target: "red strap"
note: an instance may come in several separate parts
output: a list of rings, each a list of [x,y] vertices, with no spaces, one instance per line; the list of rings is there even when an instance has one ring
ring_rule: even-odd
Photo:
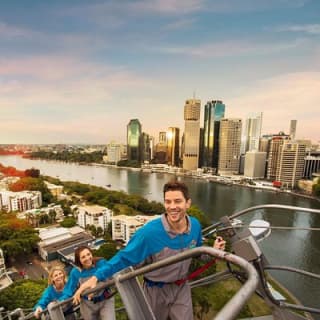
[[[217,259],[213,259],[204,265],[197,269],[186,277],[186,278],[175,281],[175,284],[180,285],[181,285],[187,281],[192,279],[196,277],[202,273],[215,263]]]

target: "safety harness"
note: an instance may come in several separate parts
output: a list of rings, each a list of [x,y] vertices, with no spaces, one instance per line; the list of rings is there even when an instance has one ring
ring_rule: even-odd
[[[216,263],[217,259],[216,258],[211,260],[202,266],[191,273],[185,278],[180,279],[175,281],[171,283],[168,283],[159,281],[155,281],[148,279],[144,277],[144,280],[148,287],[151,287],[156,286],[160,288],[161,288],[166,284],[175,284],[179,286],[183,284],[187,281],[189,281],[193,279],[198,276],[205,271],[215,263]]]

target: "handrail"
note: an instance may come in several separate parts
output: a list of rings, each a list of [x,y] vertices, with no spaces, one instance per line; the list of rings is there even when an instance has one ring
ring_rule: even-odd
[[[120,283],[134,278],[138,276],[161,268],[170,264],[176,263],[182,260],[197,256],[203,254],[207,254],[237,265],[247,272],[246,282],[217,315],[214,319],[219,320],[227,320],[235,319],[236,315],[241,311],[247,300],[255,291],[260,280],[257,271],[253,265],[243,258],[223,251],[208,247],[198,247],[184,252],[149,265],[142,267],[138,269],[132,270],[127,273],[115,275],[113,279],[98,284],[95,288],[85,291],[85,294],[93,293],[103,288],[116,285],[116,282]],[[226,218],[230,220],[234,219],[248,212],[260,209],[270,208],[271,209],[282,209],[286,210],[307,212],[320,214],[320,210],[300,207],[274,204],[267,204],[251,207],[237,212]],[[218,229],[219,226],[225,226],[225,222],[220,221],[204,229],[203,228],[203,233],[214,228]],[[69,299],[58,303],[53,307],[55,308],[59,307],[69,302],[73,299]],[[292,306],[288,304],[280,306],[287,307],[294,309],[302,306]],[[310,312],[315,311],[315,309],[305,307]],[[51,317],[54,320],[59,320],[64,318]],[[266,269],[272,269],[272,266],[266,266]],[[306,275],[310,275],[305,272],[300,270],[300,273],[304,273]],[[30,319],[31,318],[24,317],[19,319]],[[317,274],[312,276],[318,278]],[[277,267],[283,269],[286,267]],[[292,271],[297,272],[297,270],[289,270]]]
[[[95,288],[84,291],[84,294],[89,294],[108,286],[114,285],[116,281],[121,282],[132,279],[138,276],[161,268],[170,264],[173,264],[183,260],[198,256],[204,254],[210,255],[233,264],[237,265],[245,271],[248,277],[247,280],[239,290],[227,303],[220,312],[216,315],[215,320],[233,320],[242,309],[248,300],[255,291],[258,286],[259,280],[258,274],[254,267],[246,260],[240,257],[230,253],[210,247],[202,246],[185,251],[176,255],[129,272],[124,274],[118,274],[116,279],[112,279],[102,283],[99,283]],[[68,301],[64,301],[56,304],[53,308],[58,308]],[[59,319],[51,319],[55,320]]]
[[[231,220],[237,218],[242,215],[251,211],[268,208],[271,209],[282,209],[294,211],[301,211],[311,213],[316,213],[320,214],[320,209],[315,209],[300,207],[290,206],[286,205],[272,204],[262,204],[264,205],[259,205],[247,208],[236,212],[227,217]],[[213,230],[223,225],[223,221],[219,221],[207,227],[202,230],[203,234],[207,232],[208,232],[208,235],[212,233],[213,232],[209,230]]]
[[[244,214],[245,213],[259,209],[267,208],[278,209],[284,209],[294,211],[300,210],[301,211],[312,213],[319,213],[320,215],[320,211],[319,209],[315,209],[299,207],[285,205],[273,204],[263,204],[265,205],[260,205],[251,207],[237,212],[228,217],[231,219],[233,219],[238,217]]]

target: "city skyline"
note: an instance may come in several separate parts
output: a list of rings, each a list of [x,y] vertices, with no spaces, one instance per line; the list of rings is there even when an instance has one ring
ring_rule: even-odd
[[[57,0],[46,3],[29,0],[24,3],[6,0],[1,3],[0,18],[0,106],[1,130],[0,143],[90,143],[100,144],[112,141],[126,142],[126,127],[131,119],[139,119],[143,131],[155,137],[170,127],[184,128],[183,114],[185,101],[194,97],[201,100],[201,115],[200,126],[203,126],[204,105],[211,100],[221,100],[225,105],[225,117],[242,118],[243,124],[250,113],[263,112],[262,134],[284,132],[289,133],[290,120],[297,120],[296,138],[318,142],[320,138],[317,122],[320,118],[319,104],[320,98],[320,26],[319,22],[320,2],[307,0],[275,1],[230,0],[224,1],[187,0],[91,1],[64,2]]]

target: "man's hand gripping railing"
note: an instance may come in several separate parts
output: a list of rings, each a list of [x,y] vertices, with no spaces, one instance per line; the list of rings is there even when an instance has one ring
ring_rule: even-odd
[[[175,257],[170,257],[149,265],[136,269],[124,274],[117,275],[117,281],[122,282],[144,274],[161,268],[168,265],[176,263],[180,261],[205,254],[209,255],[236,265],[245,271],[247,275],[247,280],[237,293],[229,301],[220,312],[216,315],[215,320],[230,320],[235,319],[237,315],[257,288],[259,280],[258,275],[254,267],[246,260],[240,257],[214,248],[204,246],[185,251],[174,256]],[[114,279],[98,284],[95,288],[87,290],[82,294],[87,295],[101,289],[115,284],[115,280]]]

